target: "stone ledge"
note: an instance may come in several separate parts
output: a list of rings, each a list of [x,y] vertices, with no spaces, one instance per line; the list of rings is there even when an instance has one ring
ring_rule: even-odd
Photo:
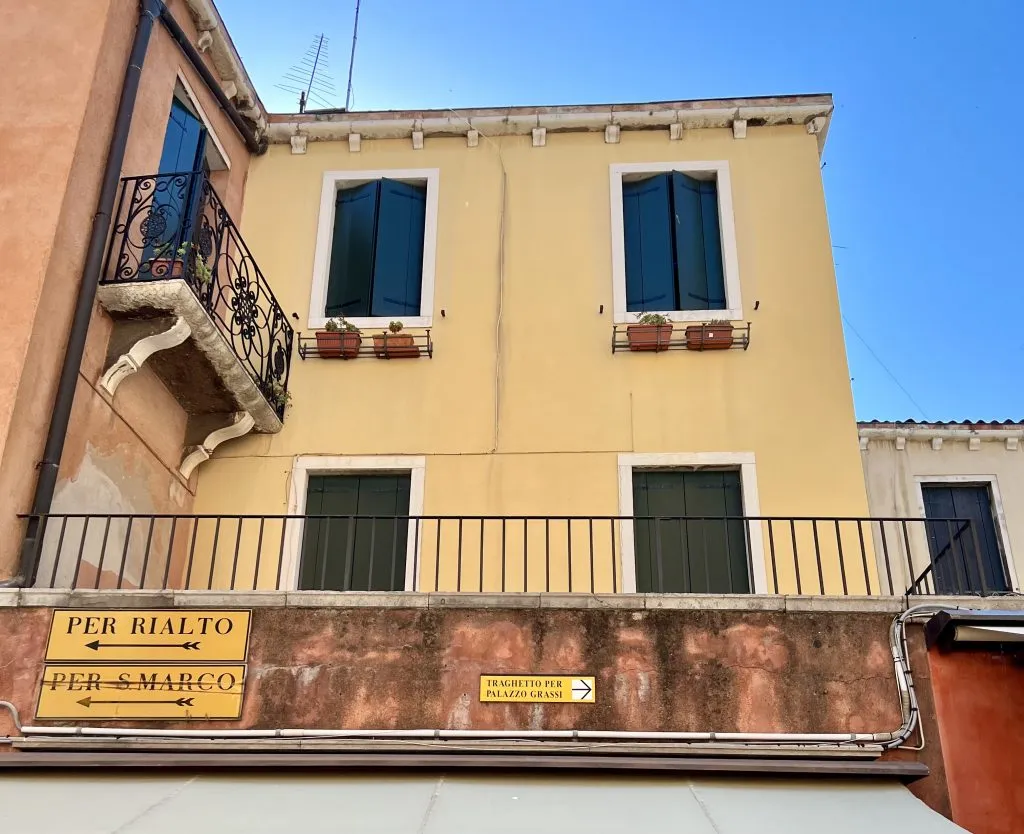
[[[854,596],[841,597],[801,596],[783,596],[785,612],[865,612],[900,613],[906,609],[905,598],[896,596],[884,597]]]

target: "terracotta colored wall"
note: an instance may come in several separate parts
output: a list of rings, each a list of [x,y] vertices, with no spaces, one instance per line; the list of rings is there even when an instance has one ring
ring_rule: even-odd
[[[1024,819],[1024,723],[1021,710],[1021,698],[1024,691],[1024,653],[1001,653],[983,649],[943,652],[933,649],[928,653],[953,820],[975,834],[1011,834],[1021,831]]]
[[[96,1],[52,14],[42,7],[0,9],[0,54],[13,57],[0,112],[0,261],[10,266],[3,273],[5,303],[0,310],[0,520],[0,577],[14,574],[22,527],[15,514],[27,511],[35,484],[35,465],[41,457],[121,85],[137,17],[136,0]],[[145,371],[121,385],[114,404],[94,388],[104,369],[111,322],[97,306],[94,312],[54,506],[56,511],[108,509],[141,512],[188,512],[193,492],[177,474],[186,417],[157,380]],[[154,28],[143,72],[123,169],[125,176],[156,171],[177,74],[184,74],[230,159],[231,170],[217,173],[215,182],[230,213],[240,216],[249,158],[245,145],[163,27]],[[167,5],[193,41],[196,34],[184,0],[172,0]],[[49,43],[47,62],[40,64],[37,52],[41,36]]]

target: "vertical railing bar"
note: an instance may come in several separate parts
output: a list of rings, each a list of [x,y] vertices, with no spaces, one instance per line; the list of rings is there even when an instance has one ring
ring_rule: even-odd
[[[84,556],[84,552],[90,516],[84,516],[82,535],[78,552],[77,560],[79,564],[83,561]],[[98,589],[100,581],[102,565],[97,565],[96,574],[94,585],[94,589]]]
[[[966,571],[966,563],[963,564],[963,584],[961,584],[961,562],[956,558],[955,543],[959,536],[954,537],[952,525],[951,521],[947,519],[945,522],[947,529],[947,534],[949,545],[949,554],[952,560],[957,581],[957,589],[961,595],[965,595],[969,590],[969,577]]]
[[[421,542],[420,537],[420,523],[421,519],[418,515],[414,520],[413,560],[412,573],[412,588],[408,590],[414,591],[418,590],[419,584],[419,578],[420,546]]]
[[[545,591],[550,592],[550,541],[549,518],[545,518]]]
[[[282,522],[277,565],[276,585],[274,590],[281,591],[285,545],[288,521],[292,520],[287,516],[283,516]],[[304,518],[303,525],[307,522]]]
[[[722,522],[724,530],[725,548],[729,593],[735,593],[733,578],[732,564],[730,556],[730,545],[729,522],[728,518],[723,518]]]
[[[657,518],[654,521],[655,529],[656,559],[658,582],[657,593],[664,593],[664,583],[662,559],[661,526],[661,520]]]
[[[316,590],[322,591],[326,590],[326,576],[329,553],[329,542],[331,515],[316,519],[318,524],[323,523],[324,540],[322,550],[317,536],[317,556],[320,561],[320,575],[316,584]],[[347,562],[343,566],[343,591],[344,589],[345,573],[347,570]],[[350,536],[352,532],[350,528],[349,532]]]
[[[190,544],[187,567],[186,577],[184,585],[185,590],[191,590],[191,575],[193,566],[194,554],[197,536],[198,528],[202,519],[198,518],[193,518],[193,529]]]
[[[392,542],[391,564],[390,577],[390,585],[388,590],[392,591],[396,591],[397,555],[397,537],[399,517],[395,516],[394,527]],[[408,535],[408,519],[406,519],[406,529]],[[403,586],[402,590],[404,590],[404,581]]]
[[[176,529],[176,525],[178,520],[178,516],[174,516],[171,521],[171,528],[169,537],[167,553],[165,559],[165,569],[160,590],[166,590],[167,588]]]
[[[479,539],[479,571],[478,576],[479,582],[478,591],[483,592],[485,552],[484,554],[485,530],[485,521],[482,517],[480,520]],[[504,571],[503,565],[501,570]]]
[[[460,516],[458,520],[458,539],[457,544],[458,548],[457,561],[457,584],[456,591],[461,593],[462,583],[462,550],[463,528],[463,520]]]
[[[612,579],[612,590],[613,594],[618,594],[617,578],[616,531],[615,533],[616,518],[609,519],[611,538],[611,549],[610,560]]]
[[[985,578],[984,568],[981,557],[980,541],[978,535],[977,527],[972,520],[968,520],[968,524],[971,531],[974,547],[975,556],[978,566],[980,583],[981,581],[982,596],[988,596],[987,582]]]
[[[144,590],[148,573],[148,565],[150,557],[151,547],[155,521],[154,517],[150,515],[150,520],[144,552],[144,556],[142,568],[141,581],[139,588]]]
[[[116,589],[122,589],[123,578],[129,546],[131,533],[135,516],[129,516],[124,545],[118,575]]]
[[[593,518],[588,518],[589,551],[590,571],[590,590],[591,594],[595,593],[595,580],[594,573],[595,571],[594,556],[593,523]]]
[[[885,562],[887,578],[890,595],[894,595],[895,589],[893,582],[890,560],[887,544],[887,540],[885,530],[885,519],[879,521],[879,527],[883,551],[883,557]]]
[[[261,560],[263,536],[266,518],[261,516],[259,522],[254,570],[252,591],[256,591],[258,587],[258,579]]]
[[[842,547],[840,521],[837,519],[834,521],[837,539],[837,547],[840,566],[843,593],[844,597],[849,595],[846,575],[845,570],[845,561]]]
[[[812,519],[812,529],[815,552],[819,582],[819,586],[821,595],[825,595],[823,576],[823,571],[820,552],[820,547],[817,526],[817,519]]]
[[[210,567],[207,590],[212,590],[212,585],[215,573],[215,569],[219,545],[219,534],[223,516],[217,516],[216,518],[213,542],[211,552]]]
[[[346,552],[343,573],[343,591],[347,592],[352,590],[352,580],[354,572],[354,545],[358,520],[349,515],[348,519],[349,523],[346,544]],[[329,537],[329,526],[328,532],[325,538],[325,557],[324,561],[326,566],[327,554],[326,544]],[[320,590],[325,590],[325,573],[324,575],[324,581],[321,585]]]
[[[61,559],[62,548],[68,517],[63,516],[57,546],[54,557],[54,563],[49,588],[55,588],[56,577]],[[77,580],[79,573],[81,560],[79,559],[74,571],[71,588],[77,588]],[[40,547],[43,540],[43,534],[40,532]],[[109,530],[110,518],[108,515],[107,522],[107,528]],[[102,550],[101,552],[101,564],[102,562]]]
[[[236,590],[235,586],[236,582],[237,571],[244,518],[243,516],[238,516],[238,521],[233,560],[230,581],[230,591]]]
[[[795,529],[795,521],[790,518],[789,523],[791,535],[792,549],[796,576],[797,594],[802,596],[802,585],[797,540]]]
[[[528,547],[527,543],[528,539],[528,520],[525,516],[523,519],[523,555],[524,577],[523,590],[525,594],[529,589],[528,580]]]
[[[777,571],[776,557],[774,541],[773,529],[772,525],[773,521],[770,517],[767,522],[769,544],[773,583],[773,593],[778,594],[779,590]]]
[[[901,519],[901,525],[904,544],[908,565],[909,585],[907,590],[915,588],[916,577],[912,558],[906,519]],[[927,542],[928,534],[927,521],[925,521],[924,531]],[[929,564],[934,571],[934,563],[931,558],[929,549]]]
[[[744,546],[745,563],[747,567],[748,588],[751,593],[756,591],[753,569],[753,555],[751,545],[752,536],[751,529],[752,520],[745,516],[743,520]],[[763,563],[763,551],[761,557]]]
[[[501,590],[503,594],[506,589],[506,518],[502,516],[501,523]],[[481,570],[481,584],[483,576]]]
[[[866,586],[868,595],[872,594],[870,582],[870,575],[863,533],[862,519],[857,519],[857,527],[860,550]]]
[[[567,517],[566,519],[567,531],[567,563],[568,585],[568,592],[573,594],[572,565],[572,546],[571,523],[571,519]]]

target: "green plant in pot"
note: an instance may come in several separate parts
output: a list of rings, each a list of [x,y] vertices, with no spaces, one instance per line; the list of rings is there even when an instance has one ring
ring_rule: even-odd
[[[375,355],[380,358],[414,358],[420,356],[420,349],[415,343],[413,336],[402,332],[404,326],[401,321],[391,321],[388,330],[373,336]]]
[[[357,357],[362,342],[360,329],[342,316],[337,318],[328,319],[323,330],[316,331],[317,355],[322,358],[340,358],[349,359]]]
[[[278,409],[286,408],[290,405],[292,398],[291,394],[281,382],[275,381],[270,384],[267,396],[268,400]]]
[[[673,325],[665,315],[658,313],[640,313],[637,323],[627,327],[628,346],[631,351],[663,351],[668,349],[672,337]]]
[[[693,350],[719,350],[731,348],[733,341],[733,335],[734,325],[728,320],[716,319],[700,324],[686,326],[685,335],[687,348]]]
[[[194,249],[193,244],[189,242],[184,242],[174,251],[173,241],[166,241],[155,248],[155,256],[150,262],[150,272],[153,278],[179,278],[184,274],[188,260],[189,252]],[[213,281],[213,272],[204,255],[196,249],[193,261],[193,270],[196,279],[204,289]],[[173,253],[174,257],[168,257]]]

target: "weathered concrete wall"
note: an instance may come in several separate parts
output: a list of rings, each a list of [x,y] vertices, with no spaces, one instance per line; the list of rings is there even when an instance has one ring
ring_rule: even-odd
[[[99,0],[54,14],[47,9],[0,8],[0,52],[9,57],[7,84],[0,111],[0,255],[5,267],[4,304],[0,311],[0,498],[0,578],[14,574],[22,528],[16,513],[28,511],[35,482],[35,465],[41,457],[125,67],[138,15],[136,0]],[[193,495],[176,473],[184,437],[185,415],[159,382],[144,371],[120,387],[114,404],[94,388],[103,371],[112,321],[97,307],[94,312],[53,510],[188,512]],[[214,173],[214,182],[230,214],[239,219],[250,155],[236,131],[165,30],[155,25],[143,70],[122,175],[156,172],[172,96],[179,73],[189,84],[226,153],[230,168]],[[194,43],[196,34],[185,0],[169,0],[168,7]],[[41,73],[37,52],[42,39],[48,44],[48,56]]]
[[[1024,723],[1021,719],[1020,697],[1024,690],[1024,652],[1006,653],[981,649],[946,652],[933,649],[928,653],[940,737],[946,759],[945,768],[953,820],[976,834],[1010,834],[1020,831],[1024,817],[1024,791],[1021,787],[1021,775],[1024,771]]]

